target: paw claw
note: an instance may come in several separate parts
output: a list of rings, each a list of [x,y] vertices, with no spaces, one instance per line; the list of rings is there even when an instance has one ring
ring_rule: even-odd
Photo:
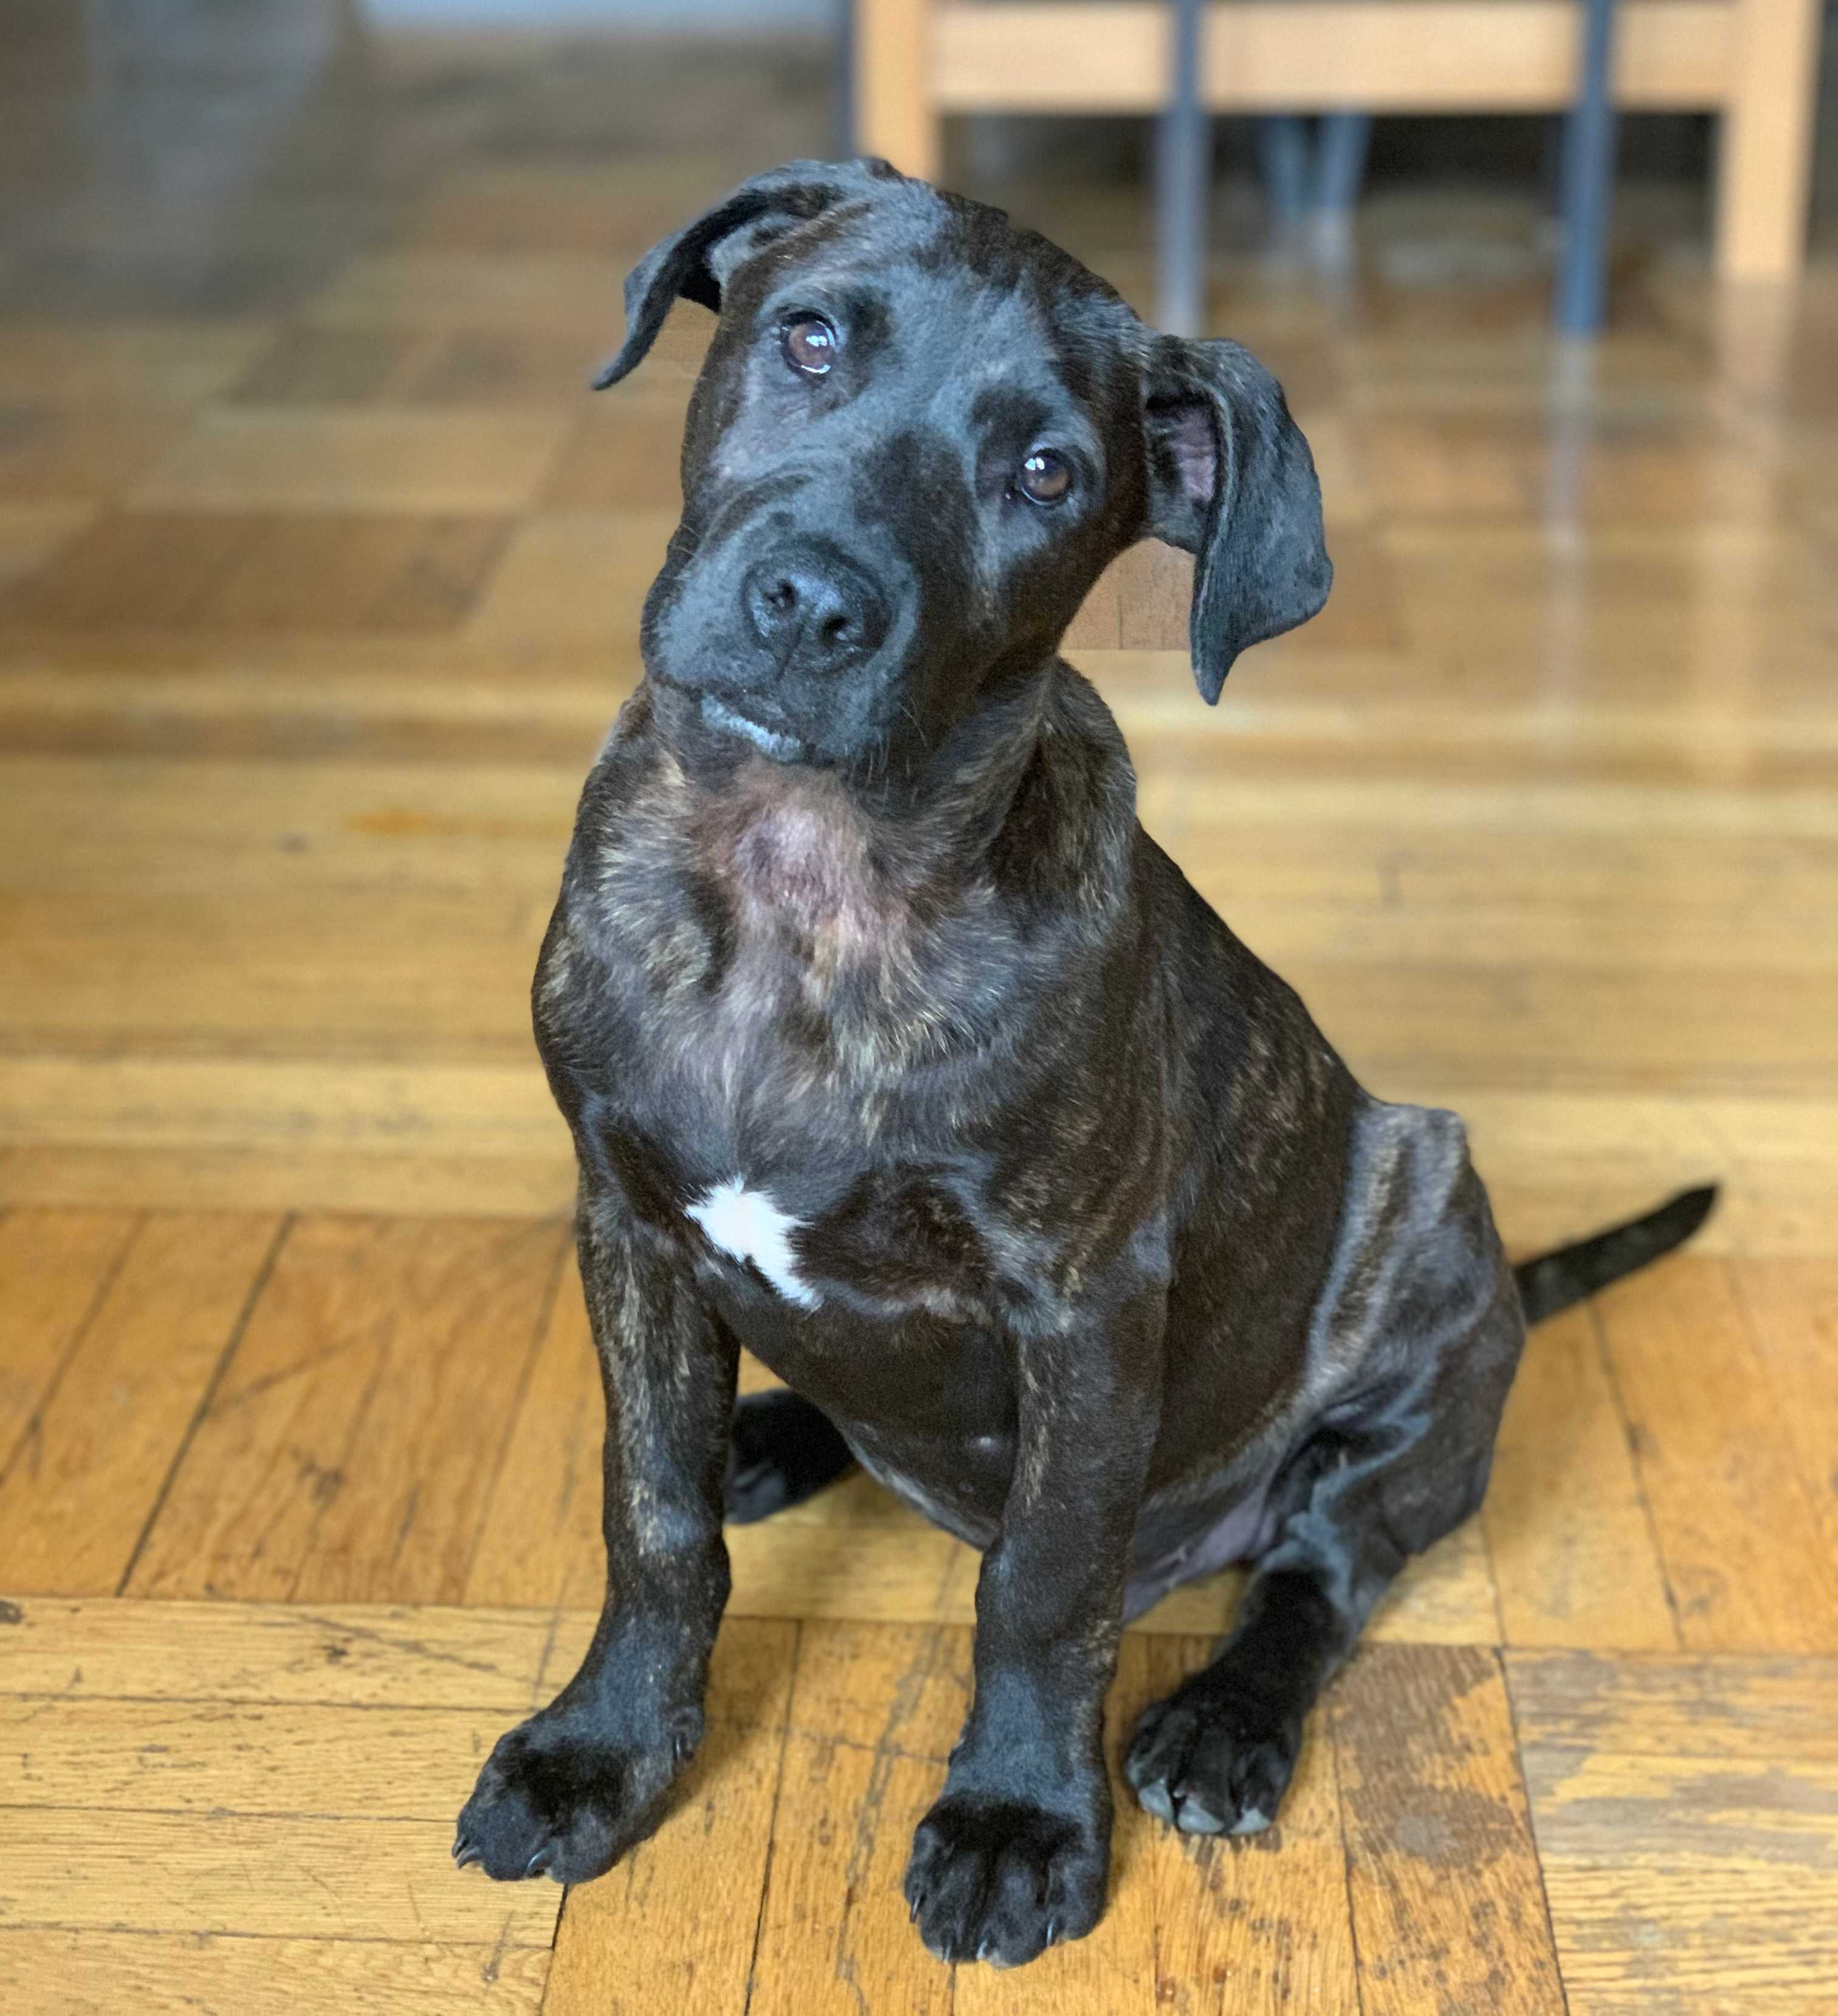
[[[613,1744],[588,1718],[546,1711],[501,1738],[480,1773],[477,1787],[460,1816],[454,1859],[462,1868],[478,1861],[494,1880],[515,1881],[548,1874],[559,1882],[581,1882],[602,1874],[653,1826],[676,1769],[671,1726],[665,1721],[648,1749]]]
[[[911,1910],[927,1949],[948,1965],[974,1960],[1004,1968],[1026,1964],[1056,1942],[1090,1931],[1102,1911],[1108,1859],[1105,1809],[1057,1813],[1023,1802],[947,1793],[919,1825],[905,1887]]]
[[[1227,1822],[1191,1791],[1184,1791],[1179,1797],[1174,1823],[1181,1832],[1206,1835],[1239,1831],[1236,1825],[1228,1828]]]
[[[1300,1741],[1300,1719],[1232,1695],[1215,1680],[1207,1685],[1203,1680],[1146,1712],[1131,1741],[1124,1772],[1143,1809],[1184,1834],[1241,1835],[1262,1831],[1272,1823],[1293,1771]]]
[[[1146,1810],[1171,1827],[1176,1823],[1175,1810],[1165,1781],[1154,1778],[1137,1787],[1138,1803]]]

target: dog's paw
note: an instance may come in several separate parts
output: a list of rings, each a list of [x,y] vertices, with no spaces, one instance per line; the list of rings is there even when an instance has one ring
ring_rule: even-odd
[[[937,1802],[917,1828],[904,1892],[926,1948],[946,1963],[981,1959],[1003,1967],[1023,1964],[1058,1942],[1083,1936],[1094,1928],[1103,1908],[1109,1846],[1100,1830],[1028,1804],[948,1794]]]
[[[664,1795],[693,1748],[700,1731],[700,1714],[687,1715],[654,1750],[642,1751],[606,1740],[581,1719],[551,1711],[533,1718],[501,1737],[480,1774],[475,1790],[459,1815],[452,1856],[460,1868],[477,1863],[495,1880],[516,1880],[545,1874],[569,1885],[598,1877],[653,1828]]]
[[[733,1415],[725,1485],[725,1516],[730,1524],[753,1523],[808,1498],[854,1467],[854,1456],[844,1439],[819,1409],[788,1389],[774,1389],[741,1398]]]
[[[1149,1708],[1138,1723],[1124,1761],[1124,1774],[1144,1809],[1184,1833],[1244,1834],[1261,1831],[1273,1823],[1293,1772],[1300,1744],[1300,1722],[1219,1693],[1196,1690]]]

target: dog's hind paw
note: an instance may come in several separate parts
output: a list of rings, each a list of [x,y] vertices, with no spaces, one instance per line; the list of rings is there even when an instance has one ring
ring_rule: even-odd
[[[755,1522],[810,1497],[853,1467],[854,1460],[843,1438],[818,1408],[788,1389],[774,1389],[743,1397],[734,1412],[725,1486],[725,1511],[727,1521],[736,1525]]]
[[[1229,1697],[1200,1690],[1176,1696],[1144,1712],[1124,1761],[1124,1773],[1142,1808],[1184,1833],[1240,1834],[1261,1831],[1272,1824],[1293,1772],[1300,1744],[1300,1719],[1289,1719]]]

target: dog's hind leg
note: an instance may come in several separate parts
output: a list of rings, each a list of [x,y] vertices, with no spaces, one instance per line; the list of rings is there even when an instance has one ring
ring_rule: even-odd
[[[1360,1122],[1342,1237],[1311,1330],[1311,1352],[1332,1374],[1328,1397],[1271,1485],[1262,1544],[1233,1629],[1212,1661],[1142,1718],[1125,1762],[1125,1775],[1143,1806],[1185,1832],[1253,1832],[1273,1821],[1299,1755],[1304,1720],[1321,1688],[1351,1650],[1373,1606],[1409,1556],[1424,1550],[1475,1510],[1484,1492],[1500,1417],[1525,1335],[1520,1299],[1454,1118],[1412,1108],[1373,1107]]]
[[[1372,1607],[1405,1562],[1466,1518],[1481,1501],[1500,1410],[1523,1334],[1515,1300],[1502,1295],[1458,1351],[1441,1355],[1426,1377],[1362,1396],[1355,1419],[1329,1417],[1290,1460],[1271,1492],[1279,1518],[1271,1544],[1257,1557],[1233,1629],[1210,1663],[1141,1718],[1125,1761],[1124,1774],[1143,1807],[1186,1833],[1257,1832],[1274,1820],[1300,1754],[1304,1719],[1322,1687],[1351,1651]]]
[[[1232,1632],[1212,1661],[1140,1720],[1124,1770],[1144,1807],[1185,1831],[1247,1833],[1270,1824],[1295,1768],[1307,1710],[1354,1644],[1374,1604],[1410,1554],[1421,1551],[1478,1507],[1525,1318],[1535,1321],[1671,1249],[1700,1224],[1715,1197],[1709,1189],[1685,1193],[1642,1219],[1519,1268],[1509,1288],[1501,1272],[1490,1224],[1465,1172],[1449,1192],[1456,1207],[1419,1249],[1407,1280],[1383,1300],[1392,1335],[1416,1347],[1379,1352],[1397,1369],[1333,1410],[1290,1460],[1271,1489],[1278,1522],[1271,1544],[1258,1557]],[[1463,1314],[1463,1302],[1482,1290],[1478,1313]]]
[[[1274,1820],[1299,1757],[1305,1715],[1322,1685],[1350,1650],[1359,1625],[1333,1596],[1329,1577],[1299,1566],[1256,1573],[1247,1588],[1235,1629],[1212,1662],[1189,1679],[1174,1695],[1144,1712],[1125,1759],[1124,1775],[1143,1808],[1183,1832],[1243,1834],[1261,1831]]]
[[[758,1521],[813,1496],[854,1467],[854,1458],[843,1438],[818,1408],[790,1389],[779,1388],[743,1396],[734,1412],[724,1488],[726,1521],[737,1525]]]

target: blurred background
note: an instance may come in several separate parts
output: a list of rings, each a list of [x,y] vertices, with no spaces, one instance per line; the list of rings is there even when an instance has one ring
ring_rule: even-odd
[[[1204,24],[1198,121],[1181,106],[1174,7],[831,0],[6,0],[0,38],[0,1710],[23,1764],[0,1816],[0,1996],[9,2009],[632,2008],[1530,2010],[1803,2015],[1838,1967],[1838,80],[1818,0],[1227,0]],[[1514,1250],[1526,1253],[1715,1176],[1725,1201],[1690,1253],[1538,1333],[1514,1398],[1486,1511],[1409,1573],[1321,1726],[1286,1823],[1261,1849],[1174,1841],[1121,1810],[1119,1890],[1099,1935],[1002,1983],[925,1960],[897,1894],[904,1849],[962,1711],[976,1561],[857,1479],[773,1524],[739,1531],[712,1745],[683,1814],[620,1876],[570,1897],[452,1876],[447,1827],[497,1730],[563,1678],[598,1594],[598,1390],[567,1240],[574,1163],[530,1039],[527,991],[584,772],[637,678],[637,611],[674,519],[683,407],[711,319],[682,306],[646,367],[607,395],[584,388],[620,333],[620,279],[650,243],[756,170],[865,143],[1060,239],[1131,299],[1249,344],[1282,379],[1321,468],[1337,584],[1320,617],[1241,661],[1214,712],[1192,689],[1182,556],[1139,547],[1100,582],[1066,643],[1130,740],[1144,822],[1381,1095],[1461,1109]],[[1200,1654],[1233,1598],[1230,1578],[1178,1593],[1127,1639],[1113,1726]],[[1588,116],[1585,15],[1602,28],[1618,122]]]

